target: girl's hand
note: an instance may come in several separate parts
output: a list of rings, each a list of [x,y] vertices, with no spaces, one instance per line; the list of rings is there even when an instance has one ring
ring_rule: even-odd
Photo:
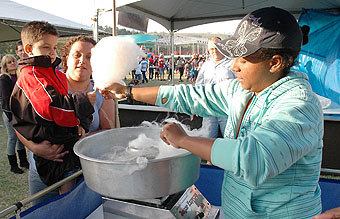
[[[126,97],[126,93],[127,87],[118,83],[115,83],[113,84],[107,88],[103,89],[99,89],[99,92],[107,99],[121,99]]]
[[[188,136],[182,127],[182,126],[176,123],[169,123],[165,125],[164,126],[160,134],[161,139],[167,144],[169,144],[176,148],[181,148],[181,143],[184,139],[184,138]]]

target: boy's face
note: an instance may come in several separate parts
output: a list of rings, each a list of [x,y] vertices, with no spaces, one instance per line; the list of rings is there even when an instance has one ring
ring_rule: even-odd
[[[58,38],[58,36],[53,35],[49,34],[45,34],[42,38],[42,39],[34,43],[32,44],[34,45],[27,45],[25,46],[25,50],[30,57],[35,56],[46,55],[50,56],[51,60],[51,64],[52,63],[56,60],[56,53]],[[29,47],[27,50],[26,46],[30,46]]]
[[[256,95],[276,81],[278,79],[278,75],[270,71],[272,65],[271,60],[259,61],[255,61],[245,57],[243,58],[235,58],[230,68],[233,71],[235,71],[235,74],[243,89],[249,90],[256,93]]]

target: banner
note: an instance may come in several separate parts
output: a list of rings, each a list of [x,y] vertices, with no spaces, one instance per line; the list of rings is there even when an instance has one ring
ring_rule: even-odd
[[[118,15],[118,25],[119,25],[130,28],[145,32],[147,32],[148,21],[149,19],[145,17],[138,15],[130,13],[124,12],[119,12]]]

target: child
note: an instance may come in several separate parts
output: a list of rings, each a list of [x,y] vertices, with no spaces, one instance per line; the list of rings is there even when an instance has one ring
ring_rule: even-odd
[[[142,79],[142,73],[141,68],[142,70],[142,65],[140,61],[135,70],[135,80],[139,81],[137,82],[140,83]]]
[[[142,83],[148,83],[148,79],[147,79],[146,75],[148,68],[148,61],[144,58],[146,57],[143,57],[140,63],[141,67],[142,81]]]
[[[160,134],[161,139],[172,146],[185,149],[225,170],[222,188],[222,207],[225,218],[311,218],[321,212],[321,192],[318,183],[320,174],[323,142],[323,120],[321,104],[312,89],[305,73],[292,71],[291,69],[305,39],[294,16],[287,11],[272,6],[254,11],[243,18],[233,36],[216,44],[217,48],[223,55],[234,59],[230,69],[235,72],[237,79],[226,80],[220,83],[194,86],[184,85],[153,87],[132,87],[128,89],[118,84],[114,84],[101,92],[108,97],[117,98],[129,96],[136,100],[168,108],[174,111],[193,115],[222,117],[229,116],[223,138],[204,138],[188,136],[178,124],[174,123],[165,124]]]
[[[164,55],[162,54],[160,54],[158,62],[158,66],[160,78],[160,81],[164,81],[165,80],[164,77],[164,72],[165,66]]]
[[[187,61],[185,64],[184,69],[185,67],[185,77],[188,77],[190,74],[191,66],[189,62]],[[188,78],[187,79],[188,81]]]
[[[37,168],[40,177],[45,184],[49,186],[59,181],[80,168],[79,158],[74,154],[73,149],[74,143],[84,134],[84,130],[87,132],[92,119],[93,105],[95,98],[95,92],[84,94],[81,92],[76,92],[71,95],[68,94],[67,79],[65,74],[55,68],[61,63],[60,59],[56,57],[56,52],[58,37],[58,32],[54,26],[46,22],[33,21],[26,24],[22,30],[21,35],[25,52],[30,56],[18,62],[22,67],[20,76],[14,88],[11,98],[10,106],[13,114],[13,125],[17,132],[27,139],[37,143],[47,140],[53,144],[64,144],[64,151],[69,151],[69,153],[63,157],[63,162],[57,162],[45,159],[39,156],[39,150],[33,150]],[[62,194],[70,190],[76,182],[71,181],[60,186],[59,193]]]

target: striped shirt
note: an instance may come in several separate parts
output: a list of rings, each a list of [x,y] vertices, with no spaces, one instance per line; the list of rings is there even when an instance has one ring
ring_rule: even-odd
[[[306,75],[298,72],[290,72],[286,77],[282,78],[271,85],[254,97],[250,105],[242,118],[245,107],[254,94],[248,90],[244,90],[237,80],[227,80],[218,84],[205,85],[193,87],[188,85],[168,86],[162,86],[159,91],[156,104],[173,110],[191,115],[198,114],[203,117],[210,116],[222,117],[228,114],[228,120],[223,139],[215,139],[211,154],[212,163],[224,169],[225,173],[222,188],[222,206],[226,218],[310,218],[321,212],[321,194],[318,182],[321,166],[323,140],[323,116],[320,102],[312,90]],[[164,104],[160,101],[165,97],[169,100]],[[236,133],[240,124],[240,129],[238,137]]]

